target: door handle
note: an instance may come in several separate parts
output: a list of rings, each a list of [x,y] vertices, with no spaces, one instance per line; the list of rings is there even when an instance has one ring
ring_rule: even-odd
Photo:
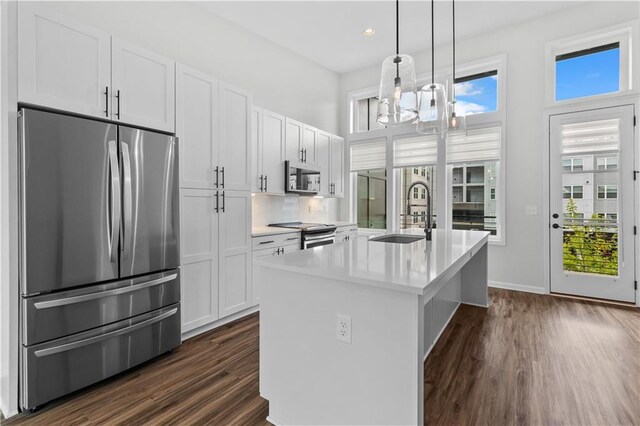
[[[173,274],[148,281],[138,284],[111,290],[76,296],[67,297],[67,298],[38,302],[34,303],[34,307],[37,309],[44,309],[62,306],[108,297],[123,294],[130,293],[142,289],[155,286],[167,282],[171,281],[177,278],[177,274]]]
[[[304,149],[304,163],[307,163],[307,149]]]
[[[274,243],[274,240],[268,240],[270,241],[265,241],[259,242],[260,245]]]
[[[119,226],[121,219],[121,201],[120,174],[118,168],[118,161],[116,140],[108,141],[108,148],[109,162],[111,177],[111,188],[110,217],[111,219],[109,245],[110,262],[113,263],[117,262],[116,248],[117,248],[119,232]]]
[[[221,180],[221,187],[224,188],[225,186],[225,167],[222,167],[221,170],[222,179]],[[223,210],[224,212],[224,209]]]
[[[215,209],[214,209],[217,214],[219,211],[219,194],[217,190],[215,193],[215,201],[216,199],[215,205]]]
[[[169,311],[165,312],[154,317],[133,325],[117,330],[104,334],[92,337],[78,341],[60,345],[55,347],[38,350],[33,353],[37,357],[47,356],[76,349],[85,346],[102,341],[128,333],[160,321],[176,314],[179,308],[174,308]]]
[[[123,249],[124,257],[127,261],[131,252],[132,236],[132,202],[133,204],[132,193],[131,166],[129,147],[127,143],[121,141],[121,145],[123,164],[123,181],[124,195],[123,200],[124,220],[123,233],[124,245]]]
[[[116,115],[119,120],[120,118],[120,104],[121,100],[120,95],[120,90],[117,90],[116,98],[117,102],[117,111]]]
[[[215,187],[218,188],[219,186],[219,168],[217,165],[215,169],[214,169],[216,177],[215,182]]]
[[[224,214],[225,210],[226,201],[225,198],[225,191],[222,191],[222,203],[221,210]]]
[[[105,116],[108,117],[109,117],[109,111],[108,113],[109,107],[108,109],[109,101],[109,97],[108,93],[109,93],[108,89],[110,89],[106,85],[104,95],[105,93]]]
[[[264,180],[265,187],[264,191],[267,192],[268,192],[268,175],[265,175]]]
[[[555,213],[551,216],[555,219],[556,219],[560,216],[556,213]]]
[[[553,225],[552,223],[552,227],[555,229],[558,229],[560,227],[559,224],[555,223]]]
[[[264,179],[263,175],[260,175],[260,192],[263,192],[263,185]]]
[[[300,149],[300,162],[303,163],[304,161],[304,150],[302,149]]]

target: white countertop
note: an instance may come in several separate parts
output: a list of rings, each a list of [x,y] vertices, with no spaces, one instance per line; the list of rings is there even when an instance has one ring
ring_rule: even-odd
[[[417,294],[424,294],[428,286],[437,282],[450,271],[467,262],[488,240],[489,233],[480,231],[446,230],[434,229],[432,241],[423,240],[407,244],[399,244],[368,241],[373,236],[361,235],[348,242],[323,246],[291,253],[285,255],[256,259],[255,265],[345,281]],[[402,230],[402,234],[424,235],[424,230]]]
[[[350,226],[357,226],[357,223],[353,222],[337,222],[335,221],[330,223],[333,224],[337,226],[337,227]]]
[[[283,228],[264,226],[254,226],[251,233],[252,237],[266,236],[271,235],[289,234],[296,233],[300,234],[300,230],[294,229]]]

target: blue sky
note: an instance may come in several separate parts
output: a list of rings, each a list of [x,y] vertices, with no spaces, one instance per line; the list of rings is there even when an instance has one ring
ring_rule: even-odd
[[[497,76],[491,76],[455,84],[457,105],[456,103],[456,112],[460,115],[467,115],[484,112],[496,111],[497,107]]]
[[[619,49],[612,49],[605,51],[577,57],[556,62],[556,100],[562,100],[606,93],[614,92],[619,90]]]

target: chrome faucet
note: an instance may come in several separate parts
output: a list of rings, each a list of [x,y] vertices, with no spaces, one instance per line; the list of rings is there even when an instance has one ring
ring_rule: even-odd
[[[426,238],[427,242],[432,240],[432,228],[435,226],[432,226],[432,204],[430,188],[426,183],[421,181],[417,181],[410,185],[407,192],[407,208],[406,212],[407,216],[411,216],[411,193],[414,187],[420,185],[424,186],[426,190],[427,204],[427,210],[425,230]]]

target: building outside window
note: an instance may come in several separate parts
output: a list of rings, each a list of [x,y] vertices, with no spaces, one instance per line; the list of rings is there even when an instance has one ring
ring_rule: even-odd
[[[563,189],[563,198],[566,199],[582,199],[583,197],[583,186],[579,185],[574,185],[576,186],[564,186]]]
[[[598,185],[597,188],[597,195],[598,199],[617,199],[617,185]]]
[[[384,129],[384,126],[380,125],[377,121],[378,100],[377,96],[357,100],[355,103],[355,113],[357,116],[357,127],[356,132],[365,132],[373,130]]]
[[[482,230],[490,231],[492,235],[496,235],[496,211],[497,161],[492,162],[474,163],[459,165],[453,168],[452,175],[452,221],[453,229]]]
[[[599,157],[601,158],[597,158],[597,169],[600,170],[614,170],[618,168],[618,158],[616,157]]]
[[[351,162],[350,169],[352,173],[352,180],[355,184],[353,190],[355,194],[355,216],[359,228],[374,229],[387,229],[387,173],[385,168],[386,164],[386,140],[378,140],[361,144],[352,144],[350,148],[351,154]]]
[[[584,159],[582,158],[578,158],[572,157],[570,158],[564,158],[563,161],[563,171],[582,171],[584,168]]]

